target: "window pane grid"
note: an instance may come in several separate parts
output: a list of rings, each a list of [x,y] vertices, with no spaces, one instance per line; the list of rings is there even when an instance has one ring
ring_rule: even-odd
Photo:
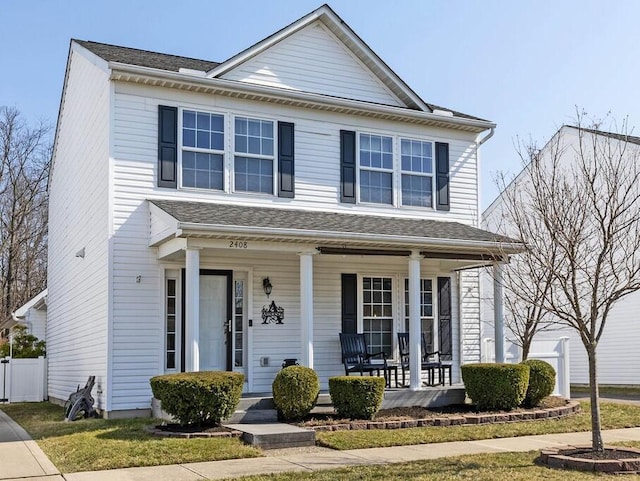
[[[237,280],[235,283],[235,287],[234,318],[235,328],[234,349],[234,367],[243,367],[243,348],[244,334],[243,330],[244,306],[244,280]]]
[[[392,138],[384,136],[368,134],[360,134],[359,151],[360,181],[360,201],[374,203],[389,204],[393,204],[393,145]]]
[[[223,190],[224,166],[224,115],[188,110],[184,110],[182,126],[182,183],[183,187],[189,187],[218,190]]]
[[[392,288],[392,278],[366,277],[363,280],[363,332],[366,336],[369,353],[385,352],[388,357],[392,356],[393,319]]]
[[[235,136],[234,147],[235,151],[234,166],[234,187],[236,191],[273,194],[274,140],[274,133],[273,122],[241,117],[235,117]]]
[[[413,140],[405,139],[401,139],[401,165],[402,175],[401,179],[402,189],[402,204],[406,205],[424,207],[433,207],[433,146],[431,142]]]
[[[165,340],[166,344],[166,352],[165,367],[167,370],[176,369],[176,304],[177,300],[176,293],[176,279],[166,279],[166,303],[165,307],[166,317],[165,322],[166,336]]]
[[[425,335],[428,352],[433,352],[433,325],[434,321],[433,316],[433,296],[432,279],[420,279],[421,290],[420,295],[421,300],[420,304],[421,330]],[[405,326],[406,332],[409,332],[409,283],[408,279],[405,279]]]

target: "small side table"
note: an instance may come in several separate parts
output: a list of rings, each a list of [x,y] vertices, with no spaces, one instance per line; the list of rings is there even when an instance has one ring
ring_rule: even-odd
[[[398,385],[398,365],[396,364],[392,364],[388,363],[387,368],[384,375],[385,375],[386,387],[390,388],[391,386],[391,374],[393,371],[394,375],[395,386],[397,389]]]

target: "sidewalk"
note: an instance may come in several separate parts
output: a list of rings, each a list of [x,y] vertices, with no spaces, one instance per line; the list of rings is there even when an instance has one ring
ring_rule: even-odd
[[[296,448],[265,452],[267,457],[172,465],[130,468],[91,472],[72,473],[61,475],[22,428],[0,411],[0,480],[7,481],[59,481],[196,481],[292,471],[306,472],[352,466],[405,462],[471,454],[509,452],[523,452],[570,444],[591,444],[591,432],[541,435],[473,441],[448,442],[444,443],[339,451],[320,448]],[[621,441],[640,441],[640,427],[602,431],[606,443]]]
[[[51,481],[63,481],[64,479],[56,468],[37,445],[22,428],[4,413],[0,410],[0,480],[11,480],[17,478],[27,478],[32,481],[46,480]]]

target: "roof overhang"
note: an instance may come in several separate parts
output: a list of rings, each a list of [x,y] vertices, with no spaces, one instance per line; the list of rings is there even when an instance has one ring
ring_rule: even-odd
[[[323,111],[425,125],[465,131],[477,134],[497,126],[493,122],[458,117],[441,114],[336,97],[312,93],[302,92],[217,78],[205,78],[181,72],[174,72],[113,62],[109,62],[112,80],[210,94]]]
[[[186,222],[180,220],[156,205],[149,202],[152,225],[163,227],[152,229],[148,245],[158,248],[158,258],[166,258],[188,248],[228,248],[228,240],[238,240],[255,242],[260,249],[298,252],[312,250],[327,254],[360,255],[409,255],[413,251],[419,251],[425,258],[471,262],[505,262],[508,256],[522,251],[522,244],[515,242],[505,242],[458,238],[428,237],[424,236],[362,232],[346,232],[334,230],[290,228],[264,226],[219,224],[208,222]],[[416,223],[421,219],[414,219]]]

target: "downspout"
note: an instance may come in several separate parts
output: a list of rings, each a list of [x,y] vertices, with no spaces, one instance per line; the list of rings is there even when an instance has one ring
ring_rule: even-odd
[[[477,148],[478,148],[491,138],[494,135],[495,131],[495,127],[491,127],[490,130],[490,132],[484,137],[480,140],[476,142],[477,144]]]
[[[480,208],[481,204],[480,191],[480,174],[481,176],[480,167],[480,153],[479,148],[494,135],[495,131],[495,127],[491,127],[489,132],[486,136],[481,139],[476,141],[476,152],[477,174],[477,187],[476,185],[477,193],[477,223],[476,227],[481,228]]]

